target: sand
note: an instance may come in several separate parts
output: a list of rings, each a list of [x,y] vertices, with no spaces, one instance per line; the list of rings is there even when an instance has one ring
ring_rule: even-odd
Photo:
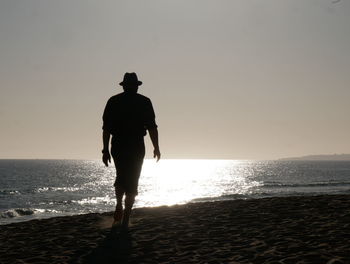
[[[135,209],[132,218],[132,225],[127,233],[118,227],[111,229],[112,213],[80,215],[37,220],[0,226],[0,263],[172,263],[318,263],[350,263],[350,195],[326,195],[320,196],[275,198],[197,203],[169,207],[147,208]]]

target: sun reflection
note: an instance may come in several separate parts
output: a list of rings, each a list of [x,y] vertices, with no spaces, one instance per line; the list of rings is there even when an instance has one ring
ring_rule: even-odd
[[[168,205],[185,203],[197,198],[210,197],[216,197],[233,194],[244,194],[248,193],[252,187],[259,185],[259,183],[249,180],[249,174],[246,170],[245,161],[225,160],[161,160],[158,164],[151,160],[146,160],[144,164],[140,182],[137,206],[143,206]]]

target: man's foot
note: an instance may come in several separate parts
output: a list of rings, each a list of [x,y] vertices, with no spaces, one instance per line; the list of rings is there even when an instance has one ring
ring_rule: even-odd
[[[129,225],[129,217],[130,219],[131,210],[125,210],[124,213],[123,217],[122,222],[121,224],[124,229],[128,229]]]

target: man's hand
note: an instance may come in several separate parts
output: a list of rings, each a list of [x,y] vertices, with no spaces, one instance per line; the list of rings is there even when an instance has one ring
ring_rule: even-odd
[[[153,154],[154,154],[154,158],[158,159],[156,161],[158,162],[160,160],[161,154],[159,149],[157,148],[158,149],[154,149]]]
[[[161,156],[160,149],[159,151],[158,136],[158,132],[157,127],[152,127],[154,128],[149,129],[149,134],[154,148],[153,155],[154,153],[154,158],[157,158],[157,162],[158,162]]]
[[[106,167],[108,167],[108,160],[110,164],[111,162],[111,156],[109,152],[104,152],[103,155],[102,160]]]

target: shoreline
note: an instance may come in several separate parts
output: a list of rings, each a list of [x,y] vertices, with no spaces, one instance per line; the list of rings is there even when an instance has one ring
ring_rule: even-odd
[[[135,208],[133,212],[129,232],[123,232],[115,228],[111,229],[112,217],[113,212],[84,214],[71,216],[63,216],[13,223],[0,226],[0,263],[112,263],[118,261],[132,263],[199,263],[203,262],[224,263],[296,263],[301,260],[305,263],[350,263],[350,195],[318,195],[316,196],[298,196],[188,203],[183,205]]]
[[[210,203],[230,201],[245,200],[256,200],[272,198],[273,199],[293,197],[326,196],[334,196],[349,195],[346,193],[337,192],[335,193],[308,193],[289,195],[288,194],[279,196],[266,195],[260,196],[259,195],[253,196],[237,195],[236,198],[210,197],[204,198],[197,198],[188,202],[181,203],[177,204],[167,205],[145,206],[135,207],[134,205],[133,211],[143,209],[149,209],[161,207],[165,207],[182,206],[190,204],[203,203]],[[66,213],[50,215],[41,216],[37,215],[25,213],[21,215],[13,217],[9,217],[10,220],[13,219],[15,220],[11,222],[6,222],[0,223],[0,227],[5,225],[16,224],[24,223],[29,221],[49,219],[59,217],[70,217],[74,216],[96,214],[101,215],[108,214],[112,214],[112,211],[94,212]],[[24,208],[14,208],[3,211],[3,213],[9,211],[29,211],[36,210],[38,209]],[[29,216],[30,218],[26,218]]]

